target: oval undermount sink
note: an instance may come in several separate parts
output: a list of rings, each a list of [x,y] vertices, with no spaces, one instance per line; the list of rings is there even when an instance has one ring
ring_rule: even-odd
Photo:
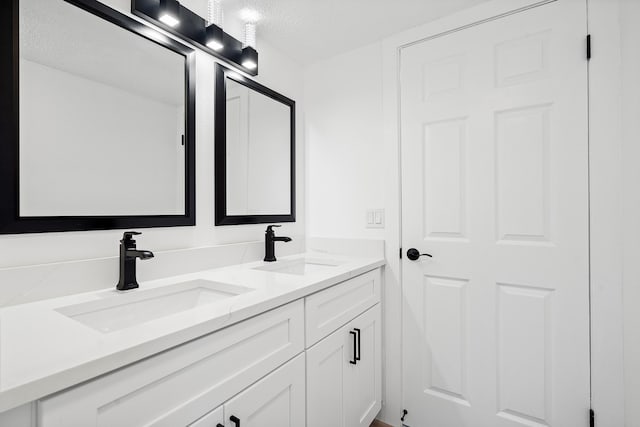
[[[164,317],[205,305],[221,301],[249,292],[254,289],[245,287],[199,279],[151,289],[145,289],[141,288],[116,295],[109,294],[109,297],[84,303],[59,308],[56,311],[87,326],[104,333],[120,330],[132,327]]]
[[[256,270],[268,271],[287,274],[302,275],[324,271],[335,267],[341,264],[340,262],[325,260],[303,259],[292,260],[278,261],[271,264],[255,267],[253,268]]]

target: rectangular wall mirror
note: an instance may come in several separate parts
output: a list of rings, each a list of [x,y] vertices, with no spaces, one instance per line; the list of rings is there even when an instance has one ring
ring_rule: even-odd
[[[3,113],[0,129],[2,140],[0,151],[0,233],[13,233],[188,225],[195,225],[195,91],[193,50],[94,0],[10,0],[3,7],[3,76],[14,75],[10,87],[5,81],[2,85]]]
[[[216,225],[246,224],[295,221],[295,101],[273,91],[218,64],[216,71],[216,104],[215,199]]]

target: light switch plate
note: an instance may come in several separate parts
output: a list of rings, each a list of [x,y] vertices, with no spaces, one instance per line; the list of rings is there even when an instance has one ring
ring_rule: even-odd
[[[384,209],[368,209],[366,213],[366,228],[384,228],[385,218]]]

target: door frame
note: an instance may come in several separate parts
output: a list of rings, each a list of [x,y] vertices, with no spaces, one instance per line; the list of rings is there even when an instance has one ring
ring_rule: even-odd
[[[493,19],[556,1],[582,1],[588,9],[587,32],[594,36],[593,58],[588,64],[589,154],[590,265],[591,391],[592,405],[599,425],[624,425],[624,386],[622,272],[622,216],[621,199],[622,177],[621,158],[622,146],[620,116],[621,112],[620,61],[619,0],[493,0],[488,2],[387,38],[382,43],[383,75],[384,155],[389,165],[385,174],[385,199],[387,222],[385,233],[385,252],[386,258],[384,296],[384,372],[383,409],[378,418],[393,426],[401,426],[399,419],[402,409],[402,341],[401,334],[403,301],[401,263],[398,254],[401,243],[401,210],[400,101],[399,97],[400,55],[402,49],[416,43],[474,26]]]

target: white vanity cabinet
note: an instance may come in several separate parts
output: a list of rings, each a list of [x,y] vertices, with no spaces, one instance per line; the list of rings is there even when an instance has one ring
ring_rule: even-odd
[[[379,301],[380,289],[380,270],[375,270],[307,298],[307,338],[309,338],[309,330],[321,330],[330,324],[340,327],[318,342],[307,340],[307,346],[312,345],[307,350],[307,427],[368,427],[381,408],[381,313]],[[312,312],[317,312],[318,316],[309,316],[309,306],[316,307]]]
[[[323,290],[160,353],[120,369],[37,401],[37,427],[43,427],[274,427],[368,427],[381,408],[381,311],[380,306],[381,270],[375,269]]]

